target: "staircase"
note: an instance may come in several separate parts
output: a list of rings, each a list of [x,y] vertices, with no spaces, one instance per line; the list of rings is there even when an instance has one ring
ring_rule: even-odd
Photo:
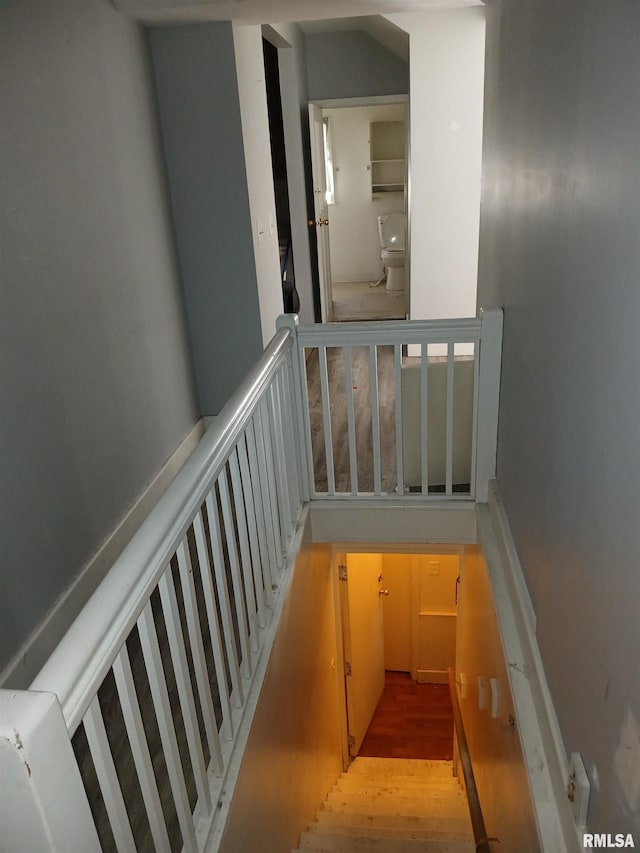
[[[471,853],[475,850],[466,797],[457,779],[453,777],[452,762],[403,759],[356,758],[347,772],[341,775],[315,820],[301,836],[299,846],[293,853],[312,851],[319,853],[444,853]]]

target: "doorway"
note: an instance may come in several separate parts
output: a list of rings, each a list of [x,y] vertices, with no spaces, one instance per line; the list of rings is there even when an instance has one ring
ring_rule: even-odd
[[[269,129],[279,251],[284,313],[298,313],[300,309],[300,301],[295,282],[295,272],[289,199],[289,189],[285,151],[285,138],[280,86],[278,48],[263,37],[263,50]]]
[[[340,628],[345,668],[345,696],[349,751],[350,756],[451,760],[453,756],[453,721],[447,674],[448,667],[455,669],[458,583],[461,555],[457,549],[442,548],[443,553],[414,554],[404,553],[342,553],[338,557]]]
[[[308,223],[316,231],[323,321],[343,321],[405,319],[408,311],[408,205],[407,200],[408,102],[404,95],[367,100],[325,101],[309,105],[314,199],[314,219]],[[381,256],[379,222],[391,214],[400,214],[404,219],[405,264],[392,289]],[[404,286],[399,289],[395,286],[400,279]]]

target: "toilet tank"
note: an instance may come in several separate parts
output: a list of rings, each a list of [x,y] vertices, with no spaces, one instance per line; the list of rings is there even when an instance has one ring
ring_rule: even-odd
[[[382,215],[378,217],[378,229],[381,248],[386,248],[400,250],[404,250],[405,246],[406,219],[403,213],[392,213],[387,215]]]

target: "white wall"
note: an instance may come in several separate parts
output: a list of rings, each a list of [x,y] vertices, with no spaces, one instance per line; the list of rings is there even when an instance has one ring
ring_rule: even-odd
[[[331,568],[331,547],[312,545],[307,530],[272,651],[221,846],[222,853],[245,851],[280,853],[297,847],[301,831],[307,828],[342,770],[342,739],[344,724],[344,687],[338,683],[334,589]]]
[[[442,11],[389,15],[389,20],[410,33],[410,118],[411,124],[410,223],[410,315],[412,319],[475,316],[482,141],[485,13],[483,6]]]
[[[234,26],[233,31],[239,97],[250,208],[263,345],[267,344],[275,333],[275,321],[283,311],[283,300],[280,267],[276,212],[272,169],[261,28],[257,26]]]
[[[332,282],[349,281],[376,281],[382,272],[377,220],[377,216],[394,212],[404,212],[404,193],[396,193],[372,200],[369,137],[369,122],[374,121],[403,121],[405,117],[405,104],[392,104],[351,107],[327,108],[322,111],[330,122],[335,173],[335,190],[336,204],[329,206],[331,274]]]
[[[608,4],[587,0],[576,6],[544,0],[497,1],[488,5],[488,77],[479,302],[504,306],[504,333],[497,470],[502,496],[537,615],[537,636],[567,752],[582,752],[592,784],[588,822],[594,832],[635,832],[636,847],[640,838],[640,682],[638,671],[640,592],[637,528],[640,517],[640,334],[640,175],[637,164],[640,133],[640,6],[632,1]]]
[[[27,0],[0,8],[0,205],[2,252],[0,291],[0,481],[2,594],[0,598],[0,670],[63,593],[67,589],[198,418],[146,36],[145,31],[100,0],[51,3]]]
[[[462,563],[458,602],[458,627],[456,657],[456,676],[461,683],[460,704],[481,805],[488,835],[500,838],[500,849],[522,853],[538,853],[540,848],[527,777],[517,726],[510,725],[509,718],[516,718],[486,564],[480,548],[466,545]],[[492,706],[491,679],[496,681],[499,701],[494,710]],[[479,683],[478,678],[483,679],[485,689],[484,698]]]

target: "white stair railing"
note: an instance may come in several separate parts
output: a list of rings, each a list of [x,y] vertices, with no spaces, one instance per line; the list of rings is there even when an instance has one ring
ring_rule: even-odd
[[[279,329],[257,367],[241,386],[77,618],[28,691],[0,691],[1,848],[16,851],[90,851],[114,846],[119,850],[138,850],[141,838],[152,836],[156,850],[184,849],[189,852],[206,849],[219,808],[226,777],[271,617],[276,589],[300,518],[303,492],[294,430],[292,335]]]
[[[502,313],[491,310],[478,319],[327,325],[299,329],[295,316],[280,317],[277,333],[255,368],[239,388],[81,612],[27,691],[0,690],[0,845],[13,853],[113,849],[132,852],[151,837],[156,850],[214,850],[230,799],[242,747],[282,602],[277,593],[299,544],[301,511],[309,500],[367,498],[392,500],[486,500],[488,480],[495,475]],[[361,438],[364,418],[369,422],[371,487],[363,483]],[[383,444],[388,421],[393,429],[392,488],[385,479]],[[331,434],[339,416],[344,418],[345,447],[335,448]],[[317,399],[309,399],[310,356],[317,359]],[[379,380],[379,363],[384,355],[391,375],[391,393]],[[329,373],[341,364],[342,402],[337,404],[335,377]],[[318,487],[320,447],[324,446],[325,489]],[[455,425],[467,419],[467,433],[462,441]],[[460,388],[471,399],[464,419]],[[459,473],[460,445],[468,458]],[[362,382],[366,382],[367,404],[362,406]],[[439,443],[438,460],[430,447]],[[346,488],[337,479],[346,473]]]
[[[296,339],[297,360],[296,375],[302,430],[302,457],[306,459],[306,486],[311,500],[350,498],[382,500],[487,500],[487,483],[495,474],[495,462],[502,335],[502,310],[482,311],[480,317],[454,320],[341,323],[299,327],[292,318],[288,321]]]

